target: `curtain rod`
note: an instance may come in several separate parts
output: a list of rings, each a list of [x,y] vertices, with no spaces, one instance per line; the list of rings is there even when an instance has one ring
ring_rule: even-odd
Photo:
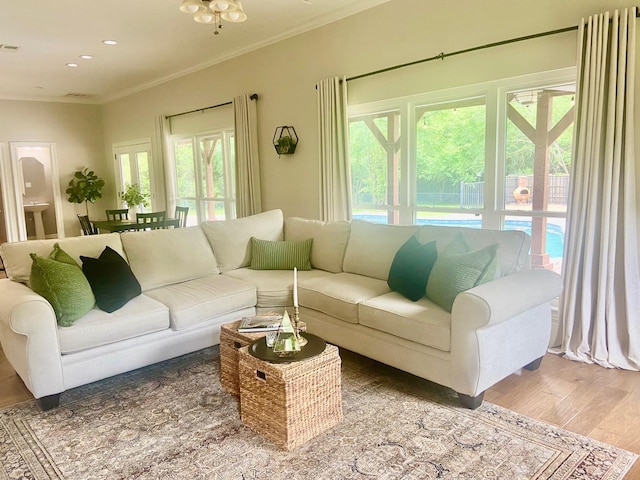
[[[170,115],[166,115],[164,119],[168,119],[179,116],[199,112],[204,112],[205,110],[212,109],[229,105],[233,105],[233,101],[229,101],[219,104],[205,107],[188,111]],[[248,97],[252,100],[258,100],[258,94],[254,93]]]
[[[356,80],[410,66],[434,60],[444,60],[444,58],[471,52],[495,47],[532,39],[578,30],[579,25],[567,27],[540,33],[528,35],[491,43],[448,53],[443,52],[435,56],[397,65],[374,71],[346,78],[346,82]],[[636,10],[636,18],[640,18],[640,10]]]

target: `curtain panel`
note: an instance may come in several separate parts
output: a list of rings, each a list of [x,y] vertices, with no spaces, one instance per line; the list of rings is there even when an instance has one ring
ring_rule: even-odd
[[[155,130],[154,148],[157,153],[158,159],[154,162],[158,165],[162,166],[163,178],[163,187],[165,191],[165,209],[168,215],[172,217],[175,210],[177,193],[175,190],[175,180],[173,174],[175,170],[170,137],[171,133],[170,120],[163,115],[159,115],[155,117],[154,125]]]
[[[261,178],[258,144],[257,115],[256,102],[251,100],[250,95],[242,95],[233,98],[235,133],[236,187],[236,214],[239,218],[262,212]]]
[[[640,369],[640,278],[638,264],[638,248],[634,138],[634,102],[636,23],[636,8],[594,15],[582,21],[579,29],[578,77],[574,142],[563,276],[564,290],[560,300],[560,323],[562,342],[559,352],[571,359],[604,366],[636,370]]]
[[[351,220],[351,185],[348,158],[348,135],[346,78],[333,77],[319,82],[317,86],[319,154],[320,166],[320,219],[327,221]]]

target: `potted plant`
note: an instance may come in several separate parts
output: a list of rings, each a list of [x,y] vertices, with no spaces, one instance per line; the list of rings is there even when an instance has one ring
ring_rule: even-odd
[[[294,152],[296,144],[290,136],[285,135],[279,138],[276,149],[279,154],[290,154]]]
[[[94,172],[85,167],[84,170],[76,171],[73,177],[70,181],[66,190],[69,202],[78,204],[85,203],[86,213],[88,218],[88,203],[93,203],[102,197],[102,190],[105,184],[104,180],[100,179]]]
[[[147,193],[142,191],[137,183],[127,185],[124,191],[119,193],[119,197],[124,203],[126,207],[133,211],[141,205],[144,207],[149,207],[150,195]]]
[[[276,128],[273,139],[273,144],[278,155],[294,154],[298,141],[298,137],[293,126],[281,126]]]

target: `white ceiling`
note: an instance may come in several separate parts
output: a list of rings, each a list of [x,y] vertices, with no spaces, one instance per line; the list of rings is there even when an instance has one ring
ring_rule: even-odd
[[[248,17],[244,23],[223,22],[224,27],[219,35],[213,36],[213,26],[194,23],[192,16],[179,11],[180,0],[100,0],[96,1],[66,0],[2,0],[0,7],[0,45],[19,48],[0,48],[0,98],[51,101],[66,101],[102,103],[225,60],[232,57],[375,6],[390,0],[243,0],[242,6]],[[119,45],[107,46],[101,42],[106,39],[116,39]],[[84,54],[93,55],[91,61],[78,58]],[[80,64],[77,68],[66,67],[71,62]]]

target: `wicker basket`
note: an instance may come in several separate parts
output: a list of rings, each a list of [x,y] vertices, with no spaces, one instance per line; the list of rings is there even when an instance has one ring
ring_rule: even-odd
[[[233,394],[239,397],[240,391],[238,369],[238,349],[243,346],[247,346],[255,340],[265,336],[267,332],[245,333],[240,333],[236,331],[241,319],[233,322],[221,325],[220,342],[221,376],[221,383],[224,389]]]
[[[290,363],[274,364],[257,359],[248,353],[248,348],[244,347],[238,350],[240,374],[240,397],[242,422],[286,450],[294,449],[316,436],[341,422],[343,417],[341,391],[341,362],[337,347],[328,344],[323,353],[309,359]]]

